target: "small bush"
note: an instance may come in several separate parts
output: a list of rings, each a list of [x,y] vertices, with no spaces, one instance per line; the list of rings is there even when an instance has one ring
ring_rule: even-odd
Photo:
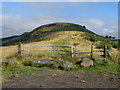
[[[58,68],[58,69],[62,70],[66,70],[65,69],[63,65],[59,65]]]
[[[110,44],[106,44],[101,42],[102,43],[97,44],[96,47],[96,48],[101,49],[105,48],[104,47],[104,45],[106,45],[106,49],[110,50],[112,47]]]
[[[49,66],[50,68],[55,69],[59,69],[59,65],[60,65],[59,61],[54,61],[54,63]]]
[[[28,66],[34,66],[35,65],[33,61],[29,59],[25,59],[22,63],[23,65]]]
[[[17,67],[22,66],[22,64],[19,60],[18,62],[16,59],[11,60],[10,58],[10,60],[6,60],[2,61],[2,67]]]
[[[113,42],[112,43],[112,47],[118,49],[120,46],[117,41]]]

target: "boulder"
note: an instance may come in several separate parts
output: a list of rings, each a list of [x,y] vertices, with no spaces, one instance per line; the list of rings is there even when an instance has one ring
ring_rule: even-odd
[[[92,60],[89,58],[83,58],[80,64],[81,66],[86,67],[93,66],[93,60]]]
[[[45,59],[36,59],[35,58],[34,63],[41,64],[52,64],[53,62],[53,60]]]
[[[102,63],[106,63],[106,59],[104,58],[95,58],[95,62]]]
[[[63,61],[61,64],[63,65],[64,69],[69,69],[73,68],[73,64],[72,63],[67,61]]]

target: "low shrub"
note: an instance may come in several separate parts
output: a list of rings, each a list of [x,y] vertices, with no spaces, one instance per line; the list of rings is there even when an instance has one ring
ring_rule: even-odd
[[[104,45],[106,45],[106,49],[110,50],[111,48],[112,50],[112,46],[110,44],[101,42],[95,46],[97,47],[95,48],[102,49],[104,48]]]
[[[2,67],[17,67],[22,66],[22,63],[19,61],[15,59],[11,60],[12,59],[7,60],[7,59],[3,61],[2,62]]]
[[[34,64],[33,60],[29,59],[26,59],[22,61],[22,64],[25,66],[35,66],[35,62]]]
[[[53,69],[59,69],[60,63],[59,61],[54,61],[54,63],[52,63],[49,67]]]

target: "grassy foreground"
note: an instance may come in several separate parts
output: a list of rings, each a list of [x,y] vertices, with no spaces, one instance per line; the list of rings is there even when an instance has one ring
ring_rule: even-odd
[[[3,64],[2,67],[2,71],[3,81],[5,81],[7,77],[12,76],[14,77],[19,74],[23,73],[36,71],[47,70],[56,70],[71,71],[79,71],[77,72],[84,71],[88,71],[96,73],[97,72],[103,72],[108,73],[119,74],[119,71],[118,71],[120,67],[120,65],[119,64],[111,63],[113,64],[109,63],[109,58],[106,63],[101,64],[99,63],[95,63],[94,66],[90,67],[82,67],[78,64],[75,63],[80,60],[77,58],[73,58],[66,56],[58,56],[57,58],[51,57],[47,55],[46,56],[40,55],[36,55],[36,56],[31,55],[29,56],[23,56],[25,57],[19,56],[3,59],[3,62],[7,61],[8,60],[12,62],[10,64],[6,66],[5,63],[2,63]],[[43,65],[40,67],[37,65],[33,63],[33,59],[41,59],[46,58],[44,57],[51,59],[55,61],[52,65]],[[71,62],[74,66],[72,69],[68,69],[60,68],[59,69],[60,63],[61,62],[63,61],[67,61]]]

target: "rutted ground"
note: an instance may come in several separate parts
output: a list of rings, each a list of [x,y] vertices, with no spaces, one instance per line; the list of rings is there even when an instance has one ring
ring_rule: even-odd
[[[45,71],[34,72],[26,73],[12,77],[12,76],[8,78],[8,81],[3,83],[3,88],[118,88],[118,79],[117,75],[111,73],[107,74],[103,73],[95,73],[83,71],[79,72],[75,71],[69,72],[71,71],[65,71],[57,70],[59,71],[55,70],[54,71],[52,70],[43,70]]]

